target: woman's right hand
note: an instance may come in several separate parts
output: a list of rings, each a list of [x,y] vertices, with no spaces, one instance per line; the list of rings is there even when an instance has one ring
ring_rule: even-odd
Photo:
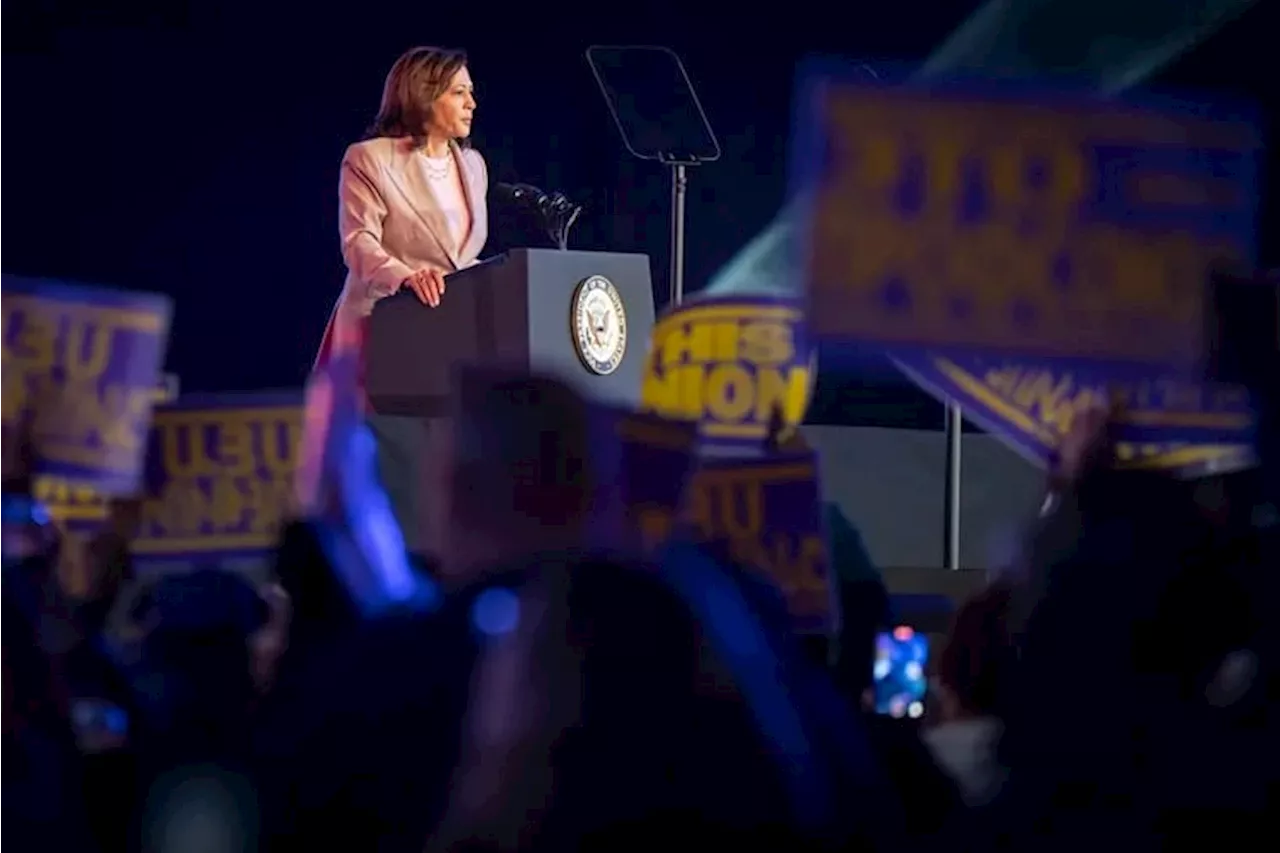
[[[446,288],[443,272],[435,269],[424,269],[416,272],[404,281],[402,286],[410,288],[421,302],[432,307],[437,307],[440,303]]]

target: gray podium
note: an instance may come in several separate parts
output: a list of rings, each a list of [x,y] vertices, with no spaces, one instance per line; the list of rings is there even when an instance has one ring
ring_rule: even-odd
[[[617,406],[633,407],[638,401],[654,312],[649,263],[646,255],[542,249],[517,249],[448,276],[446,293],[438,308],[427,308],[408,290],[378,301],[371,315],[366,343],[366,389],[372,411],[368,422],[378,441],[380,473],[412,551],[429,555],[438,536],[427,483],[435,480],[431,467],[439,454],[437,440],[446,425],[447,402],[456,365],[468,362],[495,362],[548,374],[568,382],[587,397]],[[599,290],[592,303],[599,306],[616,291],[624,310],[626,347],[615,367],[580,355],[575,309],[582,287]]]

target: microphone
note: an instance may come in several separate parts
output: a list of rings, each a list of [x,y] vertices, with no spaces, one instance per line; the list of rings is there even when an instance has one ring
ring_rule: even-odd
[[[548,194],[534,186],[526,184],[513,184],[500,182],[495,185],[495,189],[503,196],[513,201],[528,203],[542,211],[548,200]]]
[[[500,197],[517,204],[525,205],[537,211],[541,218],[549,236],[561,250],[567,248],[568,232],[581,212],[581,206],[574,204],[561,192],[547,193],[535,186],[527,184],[498,182],[493,187]]]

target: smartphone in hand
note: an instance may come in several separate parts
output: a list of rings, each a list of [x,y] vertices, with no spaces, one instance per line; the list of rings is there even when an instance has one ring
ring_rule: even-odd
[[[927,670],[929,647],[927,638],[909,626],[899,625],[891,631],[878,634],[876,640],[876,654],[873,673],[874,711],[897,718],[920,718],[924,713],[924,706],[927,690]]]

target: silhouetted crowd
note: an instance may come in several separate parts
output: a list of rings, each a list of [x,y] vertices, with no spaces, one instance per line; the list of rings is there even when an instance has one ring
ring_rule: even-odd
[[[1010,564],[990,567],[990,584],[956,610],[952,632],[934,652],[927,710],[919,720],[876,714],[871,704],[875,635],[898,621],[853,524],[832,508],[828,526],[843,624],[837,637],[795,636],[778,593],[754,572],[726,563],[679,534],[657,550],[640,548],[626,526],[597,507],[588,404],[548,378],[476,373],[462,396],[435,487],[445,539],[434,561],[412,560],[414,593],[370,609],[370,588],[390,582],[367,557],[354,569],[337,543],[362,524],[363,496],[347,487],[329,496],[347,511],[304,513],[282,531],[270,585],[211,567],[137,583],[127,547],[137,507],[121,501],[89,549],[89,584],[71,595],[60,580],[60,536],[35,513],[9,513],[30,490],[21,470],[7,471],[3,590],[4,668],[3,839],[12,851],[467,850],[709,850],[1008,851],[1163,850],[1274,845],[1280,759],[1276,706],[1280,571],[1258,469],[1190,480],[1112,466],[1105,413],[1079,416],[1047,488],[1052,497]]]

